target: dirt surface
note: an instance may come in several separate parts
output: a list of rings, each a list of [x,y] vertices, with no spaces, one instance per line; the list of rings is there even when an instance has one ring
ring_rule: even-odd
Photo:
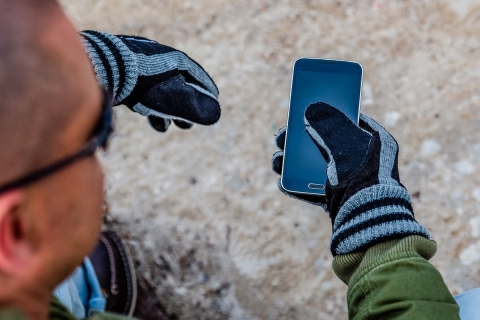
[[[318,208],[287,198],[277,191],[275,175],[270,172],[270,157],[275,151],[272,135],[286,123],[292,64],[298,57],[307,56],[354,60],[362,64],[365,72],[362,110],[386,126],[400,143],[400,168],[402,180],[412,194],[417,219],[431,230],[440,250],[431,262],[440,270],[453,294],[480,286],[480,24],[480,8],[475,1],[362,1],[260,0],[256,1],[200,0],[63,0],[66,9],[79,27],[118,33],[142,35],[185,51],[207,69],[221,89],[222,119],[212,127],[195,127],[188,132],[173,128],[161,135],[148,127],[146,120],[123,107],[116,108],[117,129],[110,152],[103,157],[108,179],[109,223],[125,237],[133,250],[139,274],[148,282],[171,319],[346,319],[346,287],[331,271],[331,255],[328,249],[331,225],[328,216]]]

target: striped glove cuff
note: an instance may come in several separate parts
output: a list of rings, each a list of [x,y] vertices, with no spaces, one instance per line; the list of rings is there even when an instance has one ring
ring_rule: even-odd
[[[85,49],[91,60],[99,83],[104,87],[112,91],[116,105],[120,103],[128,97],[133,90],[137,82],[138,76],[138,66],[135,55],[132,52],[119,38],[111,34],[88,30],[80,32]]]
[[[333,222],[333,234],[331,240],[331,251],[334,256],[363,250],[375,244],[397,238],[401,238],[410,235],[420,235],[430,240],[430,235],[427,229],[421,225],[415,220],[412,207],[410,195],[406,189],[402,186],[395,186],[389,185],[377,184],[361,190],[347,200],[340,209]]]

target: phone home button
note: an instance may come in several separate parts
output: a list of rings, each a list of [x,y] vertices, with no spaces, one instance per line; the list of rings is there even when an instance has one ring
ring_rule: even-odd
[[[321,184],[310,183],[308,186],[309,189],[320,190],[325,190],[325,185]]]

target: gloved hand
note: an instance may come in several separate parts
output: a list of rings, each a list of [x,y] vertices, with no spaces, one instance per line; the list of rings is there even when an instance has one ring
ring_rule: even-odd
[[[320,149],[323,155],[328,157],[327,178],[325,205],[332,221],[333,233],[331,240],[331,250],[333,255],[344,254],[364,250],[374,244],[411,235],[419,235],[429,239],[429,232],[415,220],[409,192],[400,182],[398,167],[398,145],[394,138],[374,120],[362,114],[358,127],[340,111],[325,103],[316,103],[309,106],[306,110],[304,119],[307,132]],[[278,152],[273,156],[272,165],[275,172],[280,173],[283,154]],[[285,138],[285,130],[282,128],[277,136],[277,145],[283,146]]]
[[[205,125],[211,125],[217,122],[221,112],[218,100],[218,90],[214,82],[200,65],[195,62],[182,52],[145,38],[132,36],[114,35],[93,31],[81,31],[81,35],[86,50],[92,62],[99,83],[113,93],[115,105],[124,104],[132,110],[146,116],[152,127],[158,131],[165,132],[172,121],[181,128],[188,129],[195,123]]]

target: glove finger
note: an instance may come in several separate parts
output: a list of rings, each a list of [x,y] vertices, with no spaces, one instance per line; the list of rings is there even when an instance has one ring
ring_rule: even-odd
[[[161,132],[166,132],[171,123],[171,120],[153,115],[149,115],[147,118],[148,121],[151,127],[155,129],[156,131]]]
[[[218,100],[219,90],[212,79],[204,69],[196,62],[183,52],[167,46],[160,44],[155,41],[140,37],[134,36],[118,36],[136,55],[139,67],[139,76],[149,76],[158,74],[162,74],[176,70],[180,71],[185,77],[187,81],[192,82],[200,86],[207,91]],[[148,66],[148,68],[142,68],[142,66]],[[157,63],[161,61],[164,63]]]
[[[382,146],[386,143],[391,143],[397,145],[396,141],[393,137],[386,129],[371,118],[361,113],[360,118],[359,127],[372,134],[378,133],[380,136],[382,140]]]
[[[286,195],[294,199],[303,201],[313,205],[320,206],[328,213],[327,207],[326,204],[326,196],[314,195],[294,194],[290,193],[283,188],[281,184],[281,179],[278,179],[277,185],[280,191]]]
[[[182,120],[173,120],[173,121],[176,125],[178,127],[182,129],[190,129],[193,125],[193,123],[184,121]]]
[[[332,185],[337,185],[339,177],[341,179],[359,167],[365,158],[371,138],[371,134],[360,128],[351,121],[347,116],[337,109],[325,103],[321,102],[310,105],[306,110],[304,119],[307,131],[320,149],[328,155],[329,165],[327,172],[328,179]]]
[[[286,135],[286,127],[281,127],[278,132],[275,136],[275,143],[280,150],[284,150],[285,141]]]
[[[280,175],[282,174],[283,166],[283,161],[284,153],[283,151],[279,151],[272,155],[272,162],[271,164],[273,172]]]
[[[381,153],[380,157],[382,160],[380,164],[380,169],[379,176],[383,177],[389,181],[392,176],[398,183],[400,179],[398,168],[398,157],[399,147],[397,142],[391,134],[379,124],[377,122],[365,115],[361,114],[359,124],[361,128],[369,132],[374,135],[378,135],[381,143],[380,153]]]
[[[157,86],[152,89],[146,94],[142,98],[133,108],[136,112],[145,115],[152,114],[158,116],[162,116],[178,120],[182,120],[203,125],[211,125],[215,123],[219,120],[221,113],[220,105],[212,96],[203,93],[190,84],[186,83],[182,75],[179,74],[161,86]]]

